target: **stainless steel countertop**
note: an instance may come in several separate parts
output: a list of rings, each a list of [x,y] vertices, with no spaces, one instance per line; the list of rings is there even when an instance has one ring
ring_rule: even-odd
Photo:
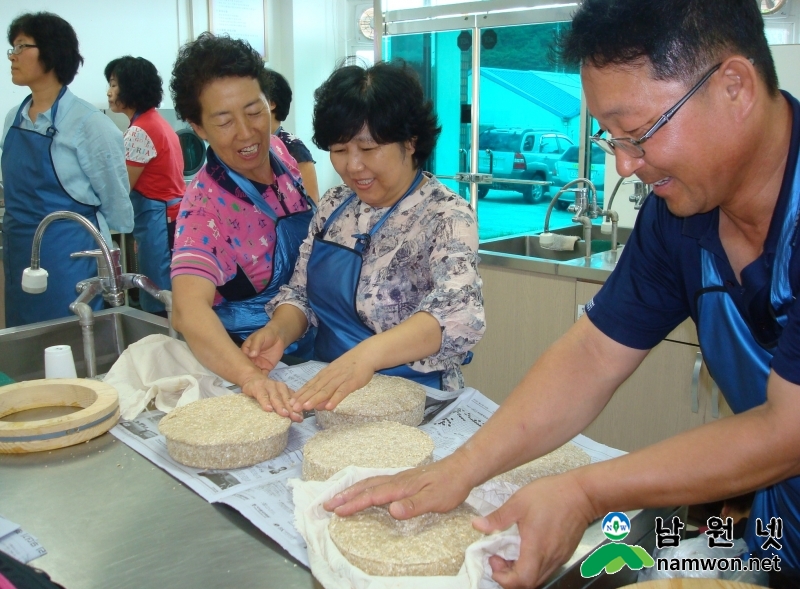
[[[265,587],[287,589],[321,587],[308,570],[235,510],[225,505],[210,504],[108,433],[80,445],[48,452],[10,455],[0,454],[0,513],[39,539],[49,554],[32,562],[68,589],[167,587],[174,589],[205,587]],[[605,540],[597,521],[586,532],[573,558],[544,585],[549,588],[574,587],[617,587],[629,583],[634,576],[625,573],[582,580],[578,565],[588,553]],[[633,513],[630,542],[652,549],[654,543],[653,528],[655,515],[668,518],[675,510],[665,509]]]
[[[108,433],[84,444],[50,452],[10,455],[0,454],[0,513],[39,539],[49,553],[31,563],[68,589],[141,589],[145,587],[161,587],[173,589],[206,587],[277,588],[286,589],[320,587],[309,571],[237,512],[225,505],[210,504]]]

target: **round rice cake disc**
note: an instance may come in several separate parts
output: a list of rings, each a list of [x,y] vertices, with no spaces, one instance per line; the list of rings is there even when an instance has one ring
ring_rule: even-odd
[[[416,428],[390,421],[384,421],[344,426],[337,426],[320,432],[307,441],[303,448],[302,479],[323,481],[350,465],[371,468],[392,468],[421,466],[433,461],[434,442],[428,434]]]
[[[287,446],[290,419],[262,409],[256,400],[243,394],[231,394],[196,401],[177,408],[160,420],[159,429],[166,439],[168,452],[173,459],[188,466],[206,469],[232,469],[250,466],[278,456]]]
[[[340,425],[349,425],[379,421],[393,421],[415,427],[422,422],[424,412],[426,395],[424,388],[416,382],[403,378],[375,374],[367,385],[351,393],[332,411],[316,410],[317,423],[324,429]]]
[[[493,478],[493,482],[509,483],[521,487],[526,485],[539,478],[547,476],[560,474],[589,464],[591,460],[588,454],[582,449],[571,442],[568,443],[548,454]]]
[[[419,576],[456,575],[463,564],[467,547],[484,536],[473,528],[470,522],[478,515],[468,504],[464,504],[445,514],[430,513],[407,520],[396,520],[389,514],[386,506],[372,507],[348,517],[332,516],[329,525],[330,537],[343,556],[352,564],[368,574],[378,576]]]

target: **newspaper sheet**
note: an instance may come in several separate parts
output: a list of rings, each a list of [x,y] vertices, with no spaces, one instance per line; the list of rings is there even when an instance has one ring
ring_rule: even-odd
[[[19,525],[1,516],[0,517],[0,550],[19,561],[23,563],[27,563],[48,553],[34,536],[27,532],[23,531]]]
[[[237,510],[263,532],[279,543],[285,550],[303,565],[309,566],[306,544],[294,525],[292,493],[287,484],[288,479],[301,478],[301,466],[297,465],[279,474],[270,482],[222,498],[218,502],[226,504]]]
[[[287,447],[282,454],[275,458],[250,467],[230,470],[198,469],[178,463],[169,456],[165,438],[159,433],[158,423],[165,414],[157,410],[141,413],[136,419],[129,421],[122,420],[110,431],[113,435],[152,462],[185,484],[209,502],[213,502],[227,496],[272,480],[284,471],[300,465],[302,461],[302,447],[309,438],[319,431],[313,417],[299,424],[293,424],[290,429]]]
[[[164,437],[159,433],[157,425],[164,413],[149,410],[130,421],[121,421],[110,430],[113,435],[152,462],[185,484],[209,502],[220,502],[233,507],[304,565],[308,566],[306,545],[294,527],[294,506],[286,481],[301,476],[302,448],[306,441],[320,430],[313,416],[291,426],[287,448],[278,457],[251,467],[232,470],[206,470],[189,467],[174,461],[168,454]],[[479,429],[497,409],[498,405],[473,388],[452,392],[444,392],[426,387],[428,398],[426,418],[420,428],[433,438],[435,445],[434,456],[437,460],[451,454]],[[270,376],[286,383],[291,388],[296,389],[312,378],[325,364],[317,362],[309,362],[300,365],[273,370]],[[594,462],[607,459],[625,453],[594,442],[580,434],[573,441],[585,450]]]

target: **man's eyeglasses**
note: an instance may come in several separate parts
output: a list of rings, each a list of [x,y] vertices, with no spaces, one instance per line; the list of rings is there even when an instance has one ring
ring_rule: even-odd
[[[606,139],[602,137],[604,130],[600,130],[589,139],[608,154],[614,156],[617,148],[633,158],[642,158],[645,153],[641,145],[655,134],[661,128],[670,121],[677,112],[703,85],[722,65],[721,63],[716,65],[703,76],[675,105],[665,112],[651,128],[639,140],[627,137],[611,138]]]
[[[39,46],[32,44],[20,44],[14,46],[10,49],[7,50],[7,56],[10,57],[13,55],[18,55],[22,53],[26,48],[35,48]]]

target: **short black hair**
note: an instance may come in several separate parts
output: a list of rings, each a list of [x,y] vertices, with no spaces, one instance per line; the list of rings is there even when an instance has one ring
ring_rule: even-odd
[[[216,36],[208,32],[204,32],[197,39],[182,46],[179,51],[178,56],[173,68],[170,89],[176,112],[182,120],[198,124],[202,124],[202,109],[198,98],[206,85],[220,78],[233,77],[253,78],[260,82],[264,65],[261,55],[245,41],[231,38],[227,35]]]
[[[132,108],[139,112],[144,112],[160,105],[163,97],[162,80],[155,66],[149,61],[140,57],[133,57],[128,55],[113,60],[107,64],[104,71],[105,79],[110,82],[111,76],[115,78],[119,89],[117,100],[127,108]]]
[[[266,80],[268,93],[264,92],[275,105],[274,113],[277,120],[281,122],[285,120],[289,113],[292,100],[292,90],[284,76],[272,69],[264,68],[264,76]]]
[[[574,15],[571,28],[563,33],[559,41],[558,53],[561,59],[570,64],[588,63],[596,67],[632,65],[647,60],[652,66],[654,78],[660,80],[680,80],[688,85],[695,83],[699,77],[714,65],[735,54],[750,58],[772,96],[778,93],[778,80],[773,60],[764,31],[764,23],[756,0],[584,0]]]
[[[12,46],[17,36],[22,34],[33,38],[39,51],[39,60],[46,72],[54,71],[59,82],[63,85],[68,85],[73,81],[84,60],[79,51],[79,42],[74,29],[67,21],[55,14],[48,12],[24,13],[15,18],[9,26],[8,31],[8,41]]]
[[[403,61],[391,62],[380,62],[366,69],[356,65],[349,65],[337,68],[331,75],[314,93],[315,101],[313,113],[314,143],[322,150],[329,151],[331,145],[350,141],[366,124],[374,140],[379,144],[400,143],[411,140],[415,141],[414,163],[417,168],[421,167],[435,147],[441,128],[437,123],[432,102],[424,97],[423,89],[414,70]]]

